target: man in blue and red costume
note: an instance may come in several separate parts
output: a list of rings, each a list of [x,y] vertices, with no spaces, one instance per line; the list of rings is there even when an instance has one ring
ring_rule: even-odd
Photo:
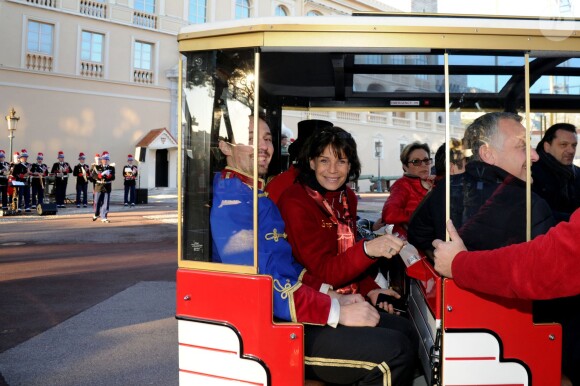
[[[290,246],[286,240],[284,223],[276,206],[263,191],[263,180],[258,180],[258,273],[272,276],[273,282],[274,315],[277,319],[305,323],[305,370],[307,378],[335,384],[380,385],[405,385],[410,384],[416,360],[417,346],[411,330],[391,328],[383,328],[379,312],[359,295],[340,295],[309,273],[294,260]],[[226,158],[227,167],[215,177],[213,203],[210,218],[213,241],[213,261],[230,264],[252,265],[254,260],[253,245],[253,171],[254,152],[252,146],[236,143],[231,139],[219,141],[219,148]],[[273,154],[272,136],[269,127],[263,119],[258,119],[258,132],[254,134],[254,118],[249,119],[249,143],[253,143],[253,136],[258,134],[258,174],[264,177]]]

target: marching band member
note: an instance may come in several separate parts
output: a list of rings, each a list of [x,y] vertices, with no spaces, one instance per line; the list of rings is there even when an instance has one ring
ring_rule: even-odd
[[[20,157],[20,153],[17,151],[15,151],[12,156],[12,160],[9,164],[9,171],[7,183],[8,203],[9,207],[12,207],[12,204],[14,196],[14,192],[15,188],[12,183],[14,179],[15,180],[12,174],[13,169],[15,165],[19,163]],[[18,208],[12,208],[15,210]]]
[[[32,206],[35,207],[39,204],[42,204],[44,199],[45,184],[44,179],[48,174],[48,169],[47,165],[43,163],[43,153],[38,152],[37,157],[37,162],[31,166],[31,178],[32,200]]]
[[[89,181],[91,181],[93,189],[93,209],[95,208],[96,202],[95,204],[96,185],[96,181],[93,177],[93,170],[96,166],[100,164],[101,158],[100,154],[96,152],[94,159],[94,163],[92,163],[89,169]]]
[[[7,191],[8,185],[8,176],[10,173],[10,164],[5,161],[5,151],[0,149],[0,193],[2,197],[1,199],[2,205],[1,209],[6,211],[8,203]]]
[[[109,199],[112,187],[111,186],[112,181],[115,179],[115,170],[114,166],[108,164],[110,157],[109,153],[105,151],[101,156],[101,163],[92,169],[92,176],[96,181],[94,203],[95,211],[92,220],[96,221],[100,215],[102,223],[107,223],[111,222],[107,219]]]
[[[89,177],[90,171],[89,166],[85,164],[85,154],[81,152],[78,159],[79,163],[74,168],[73,172],[73,176],[77,177],[76,182],[76,207],[80,209],[81,201],[81,194],[82,196],[82,204],[85,209],[87,206],[87,194]]]
[[[134,207],[136,200],[135,196],[136,178],[138,174],[138,170],[137,166],[133,164],[134,159],[132,155],[128,155],[127,165],[125,165],[123,169],[124,185],[124,206],[129,206]]]
[[[56,203],[58,208],[66,208],[65,203],[66,191],[68,179],[68,174],[72,172],[72,169],[68,163],[64,161],[64,155],[63,151],[59,151],[58,156],[58,162],[54,163],[51,170],[51,174],[55,174],[55,189]]]
[[[20,155],[20,162],[14,165],[12,172],[12,175],[15,181],[22,183],[17,187],[18,193],[18,211],[21,211],[20,207],[22,206],[22,200],[24,197],[24,202],[25,212],[31,212],[30,203],[30,187],[28,182],[30,175],[31,164],[27,163],[28,154],[26,149],[22,149]]]

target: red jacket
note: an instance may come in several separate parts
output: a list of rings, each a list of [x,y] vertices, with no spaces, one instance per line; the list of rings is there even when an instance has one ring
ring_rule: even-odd
[[[561,222],[543,235],[538,236],[530,242],[517,244],[489,251],[460,252],[455,258],[452,264],[452,270],[454,279],[461,288],[512,298],[535,299],[546,299],[570,296],[580,294],[580,209],[577,209],[572,215],[569,222]]]
[[[428,191],[427,189],[422,186],[420,178],[412,176],[405,175],[396,181],[391,188],[390,196],[386,201],[383,207],[382,214],[382,220],[387,224],[395,224],[394,231],[400,232],[402,227],[406,231],[411,216]]]
[[[268,194],[268,196],[273,202],[277,204],[279,199],[286,189],[293,185],[296,179],[299,174],[299,170],[292,165],[291,165],[289,169],[279,174],[271,179],[266,186],[265,190]]]
[[[307,193],[300,183],[295,183],[285,191],[278,201],[278,205],[286,226],[286,232],[295,258],[312,274],[322,281],[331,285],[336,289],[355,282],[358,283],[360,293],[364,296],[372,289],[379,288],[374,279],[373,273],[368,271],[375,261],[364,253],[362,240],[343,253],[338,254],[337,227],[329,219],[329,217]],[[356,219],[357,198],[354,192],[347,187],[349,213]],[[341,192],[328,192],[325,196],[329,203],[337,203],[333,207],[343,212],[339,197]]]

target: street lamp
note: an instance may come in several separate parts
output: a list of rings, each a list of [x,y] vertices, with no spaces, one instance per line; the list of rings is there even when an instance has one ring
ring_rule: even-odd
[[[377,188],[377,192],[382,192],[382,185],[380,169],[380,164],[382,149],[383,146],[382,141],[377,140],[376,142],[375,140],[375,155],[378,161],[378,173]]]
[[[16,112],[13,107],[11,110],[9,114],[4,118],[7,120],[8,128],[10,135],[9,134],[10,144],[10,157],[12,157],[13,145],[14,132],[16,129],[17,124],[20,118],[16,116]]]

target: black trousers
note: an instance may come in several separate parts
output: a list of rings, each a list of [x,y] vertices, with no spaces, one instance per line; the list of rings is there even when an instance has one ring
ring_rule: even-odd
[[[414,328],[408,320],[401,317],[381,312],[381,319],[378,327],[350,327],[340,326],[336,327],[305,325],[305,374],[307,379],[319,380],[327,383],[340,385],[377,386],[402,386],[411,385],[418,354],[419,340]]]
[[[86,182],[77,183],[76,186],[76,202],[75,200],[76,205],[87,205],[87,199],[88,183]]]
[[[62,179],[57,177],[56,179],[55,177],[55,196],[56,204],[59,205],[65,205],[66,191],[68,179],[62,178]]]
[[[0,194],[2,197],[1,199],[3,209],[4,208],[6,208],[8,203],[7,190],[8,186],[6,185],[0,185]]]
[[[19,208],[23,207],[26,209],[30,209],[30,186],[26,185],[24,186],[19,186],[18,189],[18,197],[19,203],[18,201]]]
[[[44,197],[44,189],[38,181],[32,181],[31,187],[32,195],[31,199],[32,203],[32,206],[35,207],[39,204],[43,203]]]

